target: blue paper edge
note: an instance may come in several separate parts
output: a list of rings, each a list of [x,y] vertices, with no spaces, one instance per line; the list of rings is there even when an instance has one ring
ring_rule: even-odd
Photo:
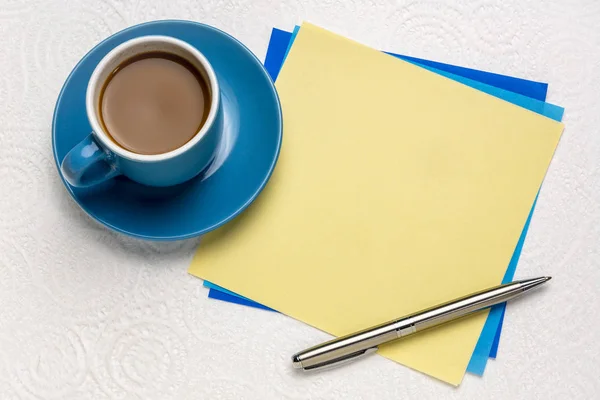
[[[222,287],[208,281],[204,281],[203,286],[209,288],[209,297],[220,300],[234,303],[238,304],[270,311],[276,311],[268,307],[263,305],[250,299],[230,291]],[[215,297],[215,293],[219,293],[219,295]]]
[[[286,47],[286,50],[283,57],[282,64],[278,66],[280,70],[282,66],[286,59],[293,44],[300,29],[300,28],[301,27],[296,25],[293,30],[291,34],[291,36]]]
[[[241,297],[227,293],[214,288],[212,288],[209,291],[208,297],[214,299],[221,300],[226,302],[233,303],[241,305],[250,306],[254,308],[270,311],[275,311],[270,308],[258,303],[250,301],[252,305],[248,304],[247,300]]]
[[[541,101],[545,101],[547,97],[548,84],[494,73],[441,63],[429,60],[421,59],[409,56],[385,52],[407,61],[417,63],[422,66],[426,66],[439,69],[462,76],[469,76],[470,79],[522,95]]]
[[[494,343],[499,344],[499,336],[501,332],[504,312],[507,304],[503,303],[492,307],[488,315],[487,319],[468,365],[467,372],[482,376],[485,370],[488,358],[491,356]],[[508,283],[513,280],[516,269],[534,211],[537,201],[537,195],[526,222],[504,277],[501,283]],[[494,359],[497,352],[497,345],[494,354]]]
[[[521,106],[556,120],[560,121],[564,110],[560,107],[543,102],[546,97],[548,84],[537,82],[440,63],[392,53],[387,53],[412,63],[500,98],[512,97]],[[499,305],[491,309],[466,371],[479,375],[483,374],[489,356],[496,357],[498,348],[504,313],[505,305]],[[275,81],[279,73],[284,61],[288,54],[299,28],[297,25],[292,33],[273,28],[265,62],[265,66]],[[222,291],[219,299],[249,306],[271,310],[270,308],[208,282],[206,286],[210,288],[209,297],[215,298],[210,292]],[[535,201],[506,273],[503,281],[511,281],[514,275],[522,247],[535,206]],[[458,76],[454,73],[461,74],[467,74],[482,80],[478,82],[463,76]],[[283,47],[287,41],[286,51],[282,55],[279,46]],[[496,94],[489,93],[492,86]],[[496,86],[503,86],[511,90],[505,90]],[[445,71],[437,68],[447,69]]]
[[[499,346],[500,338],[502,330],[506,307],[502,307],[502,308],[499,325],[495,335],[491,350],[490,351],[489,358],[491,358],[495,359],[497,356],[497,354]]]
[[[271,76],[274,82],[276,80],[284,60],[287,55],[287,52],[281,52],[281,48],[285,47],[287,51],[292,35],[292,33],[274,28],[273,27],[264,63],[265,68]]]

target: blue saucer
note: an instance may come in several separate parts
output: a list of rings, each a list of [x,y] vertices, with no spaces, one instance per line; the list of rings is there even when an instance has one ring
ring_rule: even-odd
[[[135,26],[114,34],[91,50],[77,65],[68,77],[57,100],[52,128],[54,157],[58,167],[69,150],[90,133],[91,129],[86,117],[85,102],[86,86],[94,68],[104,55],[124,41],[144,35],[168,35],[184,40],[199,49],[212,64],[220,84],[225,125],[224,136],[214,162],[204,174],[190,181],[174,187],[162,188],[147,187],[121,177],[93,189],[76,189],[63,182],[74,199],[88,215],[109,228],[131,236],[152,240],[180,240],[204,234],[229,221],[249,206],[262,190],[275,167],[282,140],[282,118],[279,100],[271,79],[260,61],[241,43],[224,32],[206,25],[188,21],[156,21]]]

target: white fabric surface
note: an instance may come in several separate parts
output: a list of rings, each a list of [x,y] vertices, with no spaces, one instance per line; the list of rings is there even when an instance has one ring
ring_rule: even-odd
[[[600,1],[485,0],[465,1],[293,0],[64,0],[0,0],[0,337],[0,399],[344,399],[464,398],[583,399],[599,398],[600,261]],[[289,29],[300,20],[309,20],[377,48],[549,82],[549,101],[565,106],[566,129],[545,182],[516,276],[552,275],[554,279],[544,290],[509,305],[498,360],[490,362],[483,379],[467,375],[458,390],[377,356],[333,371],[307,375],[291,370],[289,355],[328,336],[282,315],[207,299],[201,281],[185,273],[197,240],[167,244],[145,243],[114,234],[90,220],[69,197],[57,174],[51,151],[51,118],[58,93],[71,68],[90,48],[112,33],[139,22],[165,18],[191,19],[215,25],[239,38],[263,60],[272,25]]]

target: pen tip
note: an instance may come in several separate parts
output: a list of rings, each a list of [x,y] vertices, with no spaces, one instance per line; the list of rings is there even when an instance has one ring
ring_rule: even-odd
[[[292,364],[294,368],[298,369],[303,368],[302,362],[297,354],[296,353],[293,357],[292,355]]]
[[[534,278],[521,281],[521,288],[524,292],[525,291],[532,289],[547,282],[547,281],[551,279],[551,277],[547,276],[541,276],[543,277]]]

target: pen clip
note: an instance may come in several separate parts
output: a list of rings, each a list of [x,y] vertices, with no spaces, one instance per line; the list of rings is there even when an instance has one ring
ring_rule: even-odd
[[[302,368],[306,371],[327,369],[337,367],[355,360],[358,358],[374,353],[378,350],[378,346],[376,346],[345,355],[335,358],[331,359],[309,366]]]

